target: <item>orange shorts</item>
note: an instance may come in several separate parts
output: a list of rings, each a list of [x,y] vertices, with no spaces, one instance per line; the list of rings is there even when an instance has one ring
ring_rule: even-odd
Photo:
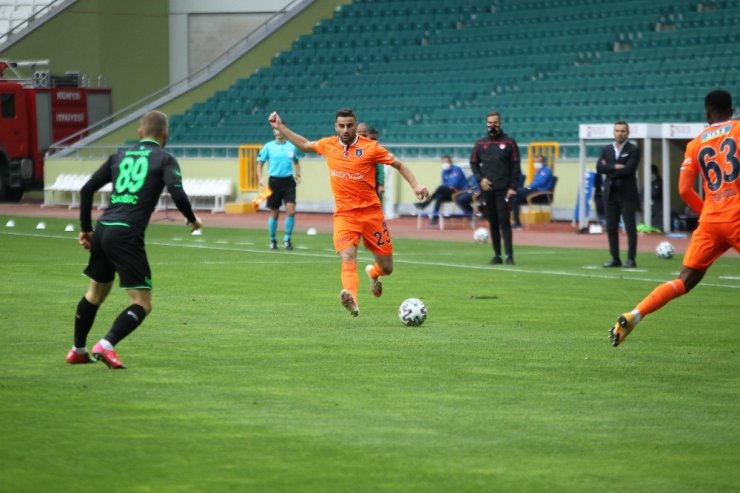
[[[730,248],[733,248],[740,253],[740,222],[713,223],[700,222],[698,227],[693,233],[687,250],[684,256],[683,262],[683,266],[704,272],[724,253]]]
[[[382,256],[390,256],[393,252],[390,235],[384,219],[382,210],[379,206],[364,208],[342,213],[334,216],[334,228],[333,239],[335,250],[338,252],[352,246],[358,246],[361,237],[365,247],[375,254]]]

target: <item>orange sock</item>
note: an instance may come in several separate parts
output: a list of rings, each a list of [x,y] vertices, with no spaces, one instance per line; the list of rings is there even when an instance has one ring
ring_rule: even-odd
[[[639,311],[641,318],[661,308],[670,301],[685,294],[686,291],[684,283],[679,279],[675,279],[658,286],[636,306],[636,310]]]
[[[356,304],[358,302],[358,297],[359,277],[357,273],[357,265],[356,261],[341,261],[341,278],[342,288],[350,292],[353,296]]]
[[[370,276],[374,279],[375,279],[383,275],[381,269],[377,263],[377,261],[373,266],[373,267],[370,271]]]

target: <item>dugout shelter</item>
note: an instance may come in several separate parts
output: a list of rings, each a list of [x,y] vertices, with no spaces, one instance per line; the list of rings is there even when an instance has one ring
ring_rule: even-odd
[[[677,191],[678,174],[686,145],[707,126],[702,123],[629,123],[630,133],[629,139],[637,144],[641,151],[641,159],[638,171],[638,180],[643,191],[649,190],[651,179],[651,168],[653,163],[659,163],[663,184],[662,225],[651,225],[652,207],[650,193],[643,193],[642,215],[644,223],[653,226],[659,226],[665,232],[671,231],[671,211],[682,209],[682,203]],[[587,158],[587,144],[599,141],[603,146],[613,142],[613,131],[614,123],[579,124],[579,157],[578,228],[582,229],[588,227],[588,218],[586,214],[585,181],[586,171],[595,168],[596,158]]]

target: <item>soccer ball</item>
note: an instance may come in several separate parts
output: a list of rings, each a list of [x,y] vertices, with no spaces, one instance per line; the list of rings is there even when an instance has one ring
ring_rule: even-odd
[[[489,234],[488,229],[483,227],[479,227],[474,231],[473,238],[475,242],[480,244],[487,243],[489,239]]]
[[[666,259],[670,259],[675,255],[675,250],[673,246],[667,241],[663,241],[657,245],[656,250],[656,255],[661,258]]]
[[[426,307],[422,301],[416,298],[408,298],[399,306],[399,318],[404,325],[416,327],[422,325],[425,320],[427,315],[427,311]]]

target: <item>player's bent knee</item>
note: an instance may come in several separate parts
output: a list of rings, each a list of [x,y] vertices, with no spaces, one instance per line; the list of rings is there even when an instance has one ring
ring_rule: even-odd
[[[147,315],[151,314],[152,309],[152,305],[153,304],[140,301],[138,301],[133,304],[136,304],[142,307]]]

